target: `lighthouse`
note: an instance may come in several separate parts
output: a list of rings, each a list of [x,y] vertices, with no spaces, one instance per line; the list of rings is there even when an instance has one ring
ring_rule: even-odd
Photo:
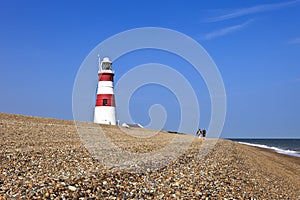
[[[101,60],[99,56],[98,57],[99,68],[98,73],[98,82],[97,93],[95,109],[94,116],[94,121],[95,123],[106,124],[116,125],[116,117],[115,102],[113,86],[113,81],[114,73],[112,70],[112,62],[106,57],[105,56],[101,62]]]

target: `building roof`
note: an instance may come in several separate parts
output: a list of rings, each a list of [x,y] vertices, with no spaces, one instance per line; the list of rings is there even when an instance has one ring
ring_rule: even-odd
[[[128,128],[143,128],[143,126],[137,123],[138,124],[134,124],[124,123],[121,125],[124,126]]]

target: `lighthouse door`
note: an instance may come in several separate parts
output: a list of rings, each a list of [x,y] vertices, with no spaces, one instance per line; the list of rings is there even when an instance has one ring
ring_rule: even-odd
[[[108,102],[107,103],[107,99],[103,99],[103,105],[106,106]]]

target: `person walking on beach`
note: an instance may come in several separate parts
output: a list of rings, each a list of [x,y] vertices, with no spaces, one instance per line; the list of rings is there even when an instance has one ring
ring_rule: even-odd
[[[205,139],[206,135],[206,130],[204,129],[203,128],[202,133],[203,139]]]
[[[196,133],[199,138],[201,137],[202,133],[201,129],[199,128],[197,132],[198,133]]]

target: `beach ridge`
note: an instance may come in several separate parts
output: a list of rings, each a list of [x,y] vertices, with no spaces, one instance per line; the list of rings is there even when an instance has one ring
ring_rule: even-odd
[[[193,141],[184,153],[167,165],[160,167],[155,170],[147,170],[143,172],[135,173],[114,168],[108,169],[90,154],[81,141],[73,121],[41,118],[10,114],[0,113],[0,199],[87,199],[234,199],[300,199],[300,158],[276,153],[269,150],[245,145],[219,138],[214,146],[206,155],[200,156],[204,146],[210,143],[211,139],[202,140],[190,135],[179,135],[183,138],[188,137],[194,137]],[[125,134],[119,126],[99,125],[104,130],[108,132],[107,137],[126,151],[138,153],[154,152],[169,144],[175,134],[161,131],[151,138],[136,138]],[[152,131],[145,129],[127,130],[130,131]],[[174,149],[179,148],[175,142]],[[88,123],[81,123],[89,127]]]

